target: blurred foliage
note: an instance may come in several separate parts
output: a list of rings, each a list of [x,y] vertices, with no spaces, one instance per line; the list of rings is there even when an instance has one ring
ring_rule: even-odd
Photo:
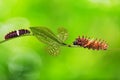
[[[120,43],[119,45],[120,39],[120,1],[118,0],[62,0],[9,0],[0,0],[0,40],[4,40],[4,35],[9,32],[14,30],[24,28],[28,28],[31,26],[45,26],[52,30],[52,31],[57,32],[57,28],[59,27],[63,27],[67,29],[69,33],[69,35],[68,39],[65,43],[72,43],[76,37],[80,35],[81,36],[83,35],[94,38],[99,38],[103,39],[107,41],[109,45],[109,50],[105,51],[95,51],[82,48],[72,48],[62,47],[62,48],[59,55],[55,57],[49,56],[46,51],[45,53],[44,47],[45,45],[39,41],[34,37],[24,37],[11,40],[5,43],[0,45],[0,80],[119,80],[120,78],[120,62],[119,64],[120,56]]]

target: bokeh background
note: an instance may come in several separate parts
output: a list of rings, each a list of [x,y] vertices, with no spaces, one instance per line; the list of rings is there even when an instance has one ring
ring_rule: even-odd
[[[4,40],[4,35],[9,32],[17,29],[26,28],[26,29],[30,27],[31,26],[43,26],[47,27],[52,30],[56,35],[57,33],[57,28],[59,27],[63,27],[67,29],[69,33],[69,35],[68,39],[65,43],[71,44],[79,35],[81,36],[83,35],[96,39],[96,38],[106,40],[109,45],[108,50],[104,51],[95,51],[82,48],[73,48],[61,47],[61,50],[60,55],[53,57],[55,56],[50,56],[44,49],[46,45],[40,42],[34,37],[27,37],[17,38],[6,42],[2,44],[0,44],[0,80],[120,80],[120,7],[120,0],[0,0],[0,40]]]

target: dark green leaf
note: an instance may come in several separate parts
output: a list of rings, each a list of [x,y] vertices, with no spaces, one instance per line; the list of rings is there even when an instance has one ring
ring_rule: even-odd
[[[53,45],[53,43],[60,44],[62,44],[62,42],[52,31],[45,27],[30,27],[31,30],[34,36],[36,36],[38,39],[39,40],[44,43],[49,45]]]

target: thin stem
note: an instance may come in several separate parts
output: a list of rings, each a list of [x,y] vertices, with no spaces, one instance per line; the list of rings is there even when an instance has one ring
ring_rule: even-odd
[[[0,45],[1,44],[7,41],[17,38],[28,36],[35,36],[32,34],[26,34],[24,35],[23,35],[16,37],[8,39],[7,39],[0,41]]]
[[[4,41],[0,41],[0,44],[5,42],[9,40],[2,40]]]
[[[62,43],[62,46],[66,47],[75,48],[79,47],[81,46],[70,45],[71,44]]]

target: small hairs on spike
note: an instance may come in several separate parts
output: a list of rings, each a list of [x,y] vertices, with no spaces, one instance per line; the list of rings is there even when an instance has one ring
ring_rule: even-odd
[[[103,40],[103,41],[95,39],[96,40],[93,40],[89,38],[82,36],[82,38],[79,36],[73,43],[73,45],[77,45],[85,48],[96,50],[107,50],[108,46],[106,42]]]

